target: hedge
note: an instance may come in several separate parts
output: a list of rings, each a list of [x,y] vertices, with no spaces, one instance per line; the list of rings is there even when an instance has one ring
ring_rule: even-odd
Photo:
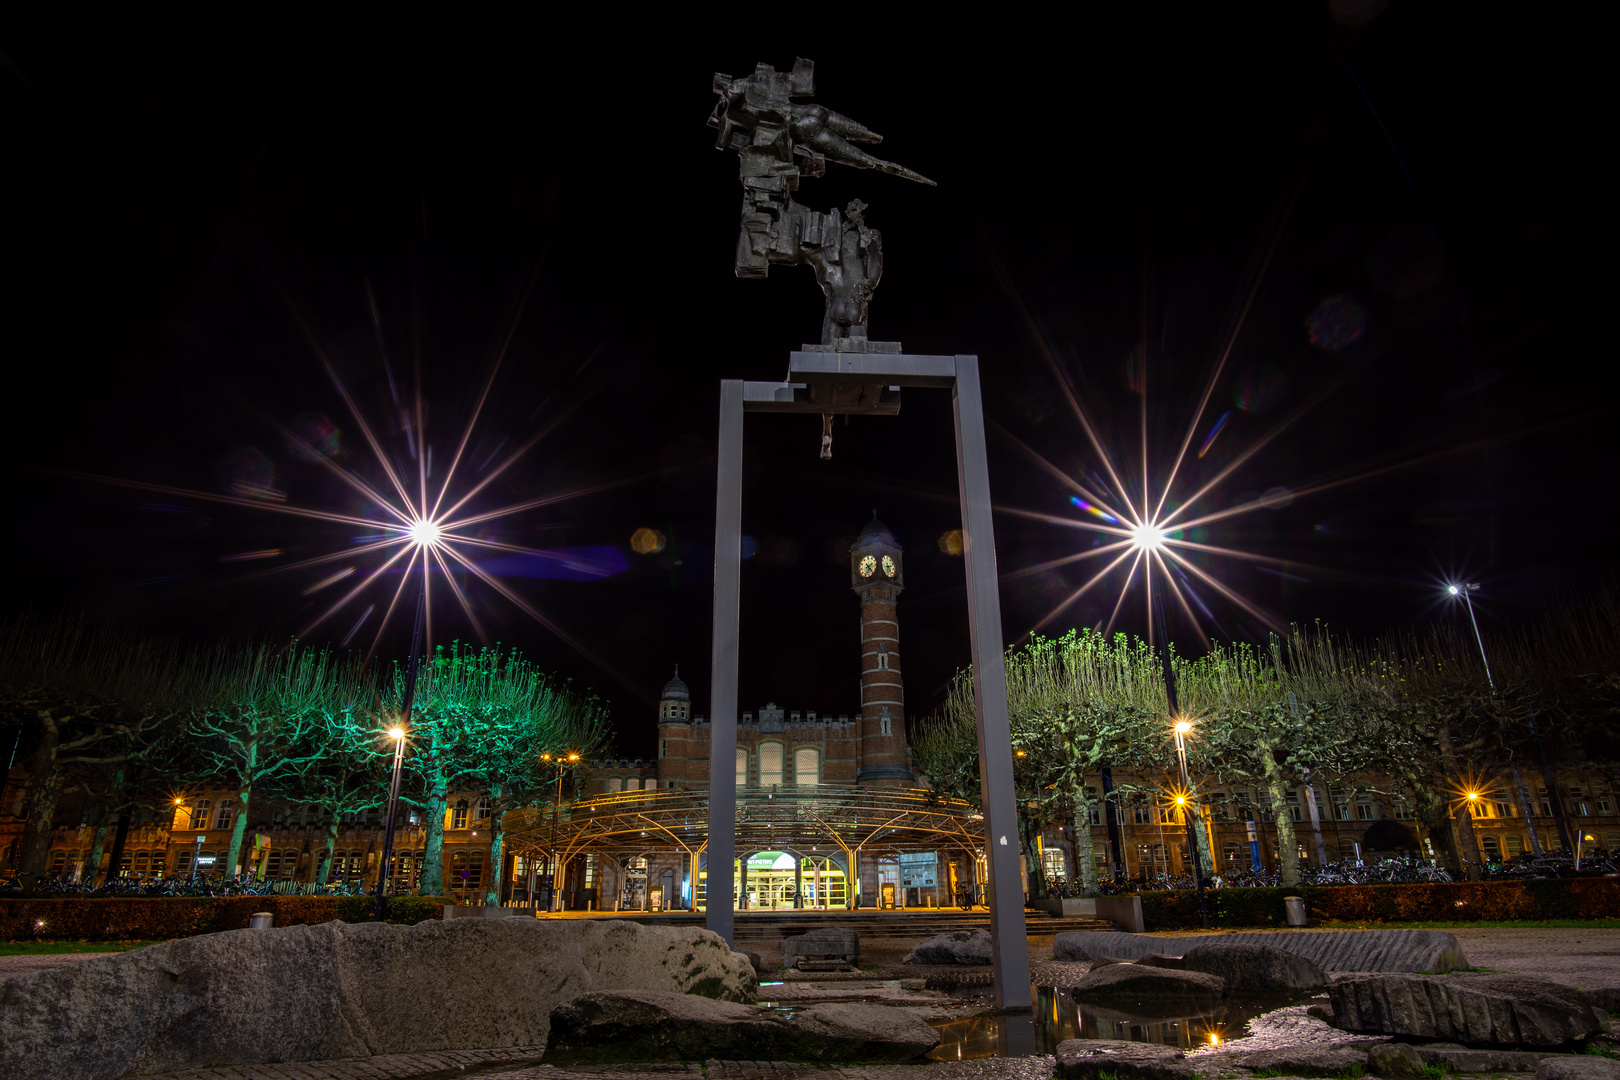
[[[1305,886],[1294,888],[1227,888],[1207,890],[1212,927],[1260,927],[1284,925],[1283,897],[1303,896],[1310,921],[1474,921],[1620,918],[1620,879],[1585,878],[1490,882],[1383,885]],[[1147,930],[1196,928],[1201,926],[1196,893],[1191,890],[1140,893]]]
[[[372,920],[376,898],[364,896],[341,897],[271,896],[176,898],[33,899],[0,900],[0,940],[162,940],[247,927],[252,913],[272,912],[275,926],[314,925],[338,919],[352,923]],[[440,916],[446,898],[414,896],[389,897],[385,920],[389,922],[411,924]]]

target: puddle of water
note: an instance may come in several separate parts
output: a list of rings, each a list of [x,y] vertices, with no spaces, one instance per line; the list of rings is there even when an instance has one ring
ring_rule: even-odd
[[[1032,987],[1032,1015],[983,1015],[932,1022],[942,1035],[942,1043],[927,1056],[938,1061],[1054,1053],[1058,1044],[1069,1039],[1106,1039],[1164,1043],[1188,1049],[1206,1048],[1245,1036],[1251,1019],[1297,1002],[1289,998],[1169,999],[1116,1000],[1105,1003],[1077,1001],[1068,991],[1053,987]]]

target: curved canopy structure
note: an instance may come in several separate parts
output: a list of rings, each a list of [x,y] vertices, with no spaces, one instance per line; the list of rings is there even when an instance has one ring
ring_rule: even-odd
[[[959,850],[972,859],[983,851],[983,819],[973,804],[920,789],[883,789],[845,785],[818,785],[799,788],[739,788],[736,792],[736,850],[740,853],[768,850],[809,850],[823,846],[868,858],[891,858],[903,851]],[[505,824],[507,842],[516,853],[540,856],[553,851],[560,863],[591,853],[617,860],[658,848],[696,858],[708,848],[708,791],[704,788],[605,794],[565,805],[555,822],[549,809],[535,808],[507,813]]]

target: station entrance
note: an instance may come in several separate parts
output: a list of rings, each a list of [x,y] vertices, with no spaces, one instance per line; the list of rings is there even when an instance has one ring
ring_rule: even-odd
[[[798,857],[791,853],[779,851],[756,852],[747,858],[746,872],[740,859],[734,861],[734,902],[738,900],[742,889],[746,889],[746,903],[736,904],[738,910],[841,909],[847,906],[847,878],[843,869],[830,857],[818,855]],[[697,905],[699,910],[707,910],[707,870],[699,873]]]

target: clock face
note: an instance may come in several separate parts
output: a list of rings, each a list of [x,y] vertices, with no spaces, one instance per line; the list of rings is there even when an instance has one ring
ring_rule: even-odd
[[[893,578],[896,572],[896,565],[892,557],[888,555],[884,555],[881,560],[883,572],[886,577]]]
[[[862,558],[857,566],[862,577],[870,577],[875,573],[877,566],[877,561],[874,556],[868,555]]]

